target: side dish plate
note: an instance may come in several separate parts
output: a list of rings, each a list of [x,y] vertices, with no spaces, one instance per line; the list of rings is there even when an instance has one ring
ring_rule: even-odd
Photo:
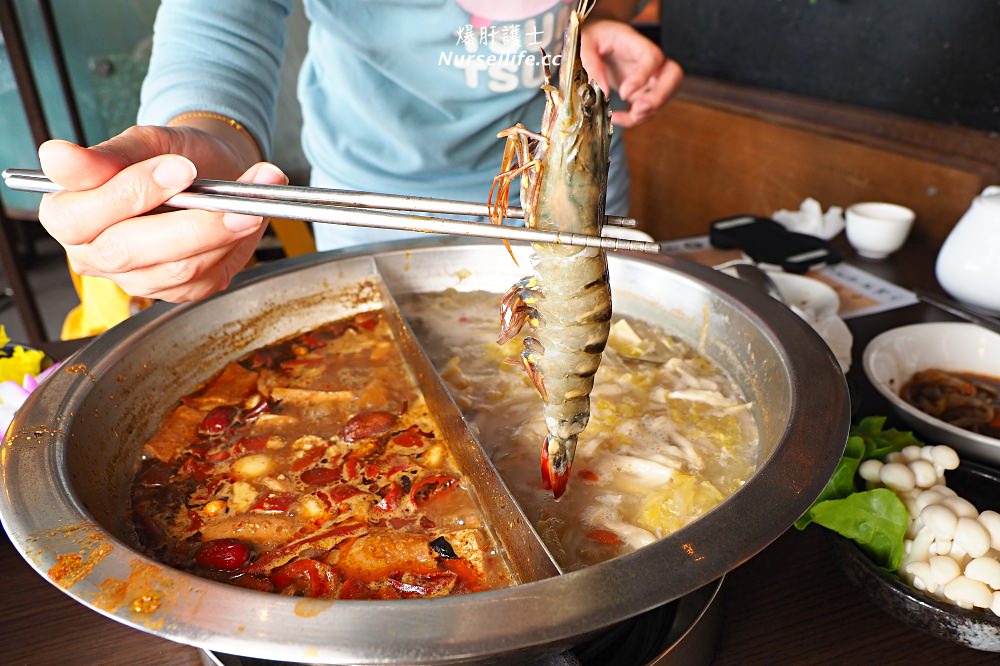
[[[957,322],[940,322],[909,325],[886,331],[872,340],[865,349],[863,356],[863,366],[869,381],[890,403],[899,416],[932,443],[949,444],[965,456],[996,465],[1000,463],[1000,440],[959,428],[923,412],[900,397],[899,390],[916,371],[934,368],[950,371],[971,372],[983,375],[1000,376],[1000,334],[994,333],[974,324]]]

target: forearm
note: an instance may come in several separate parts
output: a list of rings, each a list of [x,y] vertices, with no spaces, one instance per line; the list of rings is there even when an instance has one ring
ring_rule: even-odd
[[[232,119],[244,127],[264,157],[268,156],[285,38],[284,20],[291,8],[291,0],[230,0],[208,3],[201,0],[164,0],[159,10],[154,30],[153,52],[147,77],[144,83],[138,120],[140,124],[162,125],[174,118],[195,112],[212,112]],[[218,129],[224,137],[230,132],[199,120],[213,136]]]
[[[595,7],[589,16],[589,20],[607,19],[625,22],[629,22],[639,13],[642,4],[646,4],[641,0],[598,0]]]

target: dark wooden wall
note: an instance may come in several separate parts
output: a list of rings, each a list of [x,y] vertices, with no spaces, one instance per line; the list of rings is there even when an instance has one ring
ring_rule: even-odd
[[[915,234],[938,245],[974,198],[987,184],[1000,183],[1000,134],[918,120],[875,111],[688,76],[677,98],[649,123],[624,132],[632,177],[632,212],[640,221],[640,226],[660,240],[706,233],[710,220],[739,213],[769,214],[780,208],[797,209],[802,200],[810,195],[826,207],[868,200],[883,200],[907,205],[917,212]]]
[[[915,118],[994,131],[1000,130],[1000,39],[1000,0],[670,0],[662,3],[662,47],[691,73],[730,82],[895,113]]]

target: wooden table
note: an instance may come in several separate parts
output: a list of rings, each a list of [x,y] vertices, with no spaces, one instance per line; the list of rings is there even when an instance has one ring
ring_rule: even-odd
[[[758,664],[821,664],[864,663],[893,664],[932,663],[953,665],[997,663],[997,655],[969,650],[924,634],[886,615],[850,584],[826,552],[824,537],[815,526],[801,533],[791,529],[769,547],[726,577],[723,627],[715,662],[718,666]],[[200,663],[197,650],[132,630],[83,607],[46,582],[27,566],[4,537],[0,542],[0,571],[4,580],[0,602],[0,665],[97,664],[105,665],[162,664],[194,665]],[[855,337],[853,369],[848,377],[861,392],[860,414],[888,414],[888,406],[867,386],[860,368],[860,354],[868,340],[882,330],[907,323],[952,319],[947,315],[922,304],[849,322]],[[928,248],[910,247],[888,262],[855,262],[862,268],[902,285],[938,290],[933,277],[933,254]]]

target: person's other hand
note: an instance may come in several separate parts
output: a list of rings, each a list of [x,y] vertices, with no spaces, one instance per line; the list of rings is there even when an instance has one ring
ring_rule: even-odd
[[[196,176],[256,183],[285,184],[288,178],[276,167],[265,162],[250,165],[245,153],[210,133],[193,127],[144,127],[133,127],[97,146],[85,148],[63,141],[47,141],[38,150],[43,173],[66,190],[43,196],[38,218],[50,234],[66,249],[71,266],[78,274],[109,278],[130,295],[178,302],[200,299],[225,288],[249,260],[266,225],[261,217],[188,210],[144,215],[189,186]]]
[[[630,127],[649,120],[669,99],[678,88],[683,77],[683,71],[676,62],[665,57],[657,44],[649,40],[627,23],[614,20],[601,19],[583,24],[581,56],[585,68],[607,94],[616,89],[620,97],[630,105],[627,111],[613,111],[613,123],[619,126]]]

